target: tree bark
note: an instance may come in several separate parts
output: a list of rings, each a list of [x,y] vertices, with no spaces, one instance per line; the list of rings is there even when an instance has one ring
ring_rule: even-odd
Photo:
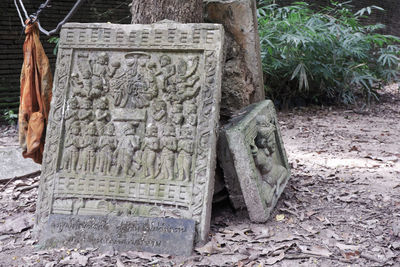
[[[186,23],[203,23],[203,0],[133,0],[131,9],[132,17],[132,24],[149,24],[157,22],[165,19],[172,20],[177,22]]]

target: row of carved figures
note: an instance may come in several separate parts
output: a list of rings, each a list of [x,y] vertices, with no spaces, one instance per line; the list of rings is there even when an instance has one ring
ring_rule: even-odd
[[[102,136],[98,137],[96,123],[92,122],[87,125],[85,131],[82,131],[82,124],[77,121],[70,126],[70,130],[66,138],[64,146],[64,152],[61,169],[70,172],[92,174],[99,173],[97,174],[142,178],[176,180],[189,181],[193,162],[192,158],[194,151],[194,144],[193,137],[195,128],[189,124],[185,125],[180,128],[180,136],[176,138],[176,129],[173,124],[168,124],[164,127],[162,137],[159,139],[159,130],[157,126],[153,124],[147,125],[145,138],[142,138],[136,134],[138,124],[128,123],[123,127],[123,135],[120,139],[115,136],[115,125],[111,122],[104,126],[104,131]]]
[[[198,82],[200,78],[196,73],[198,69],[199,61],[198,56],[188,59],[178,58],[176,64],[173,64],[171,56],[165,55],[161,55],[158,59],[156,56],[150,61],[151,56],[143,53],[129,53],[124,56],[125,67],[121,67],[120,61],[109,63],[109,55],[103,52],[98,54],[95,59],[89,59],[89,55],[79,53],[77,63],[79,71],[71,74],[72,95],[87,98],[93,100],[106,95],[106,93],[112,97],[114,106],[124,108],[141,108],[148,107],[153,99],[157,97],[166,101],[172,105],[181,104],[186,101],[196,97],[200,89]],[[123,68],[118,72],[119,68]]]

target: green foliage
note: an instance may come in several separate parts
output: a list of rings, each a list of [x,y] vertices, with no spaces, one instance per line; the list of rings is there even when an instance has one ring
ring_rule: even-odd
[[[3,112],[3,117],[2,115],[3,120],[7,122],[7,123],[11,125],[15,125],[18,118],[18,114],[16,113],[12,110],[6,110],[4,111]]]
[[[359,95],[363,95],[368,103],[372,97],[377,98],[377,92],[384,83],[395,81],[399,78],[400,47],[400,38],[376,33],[385,26],[381,24],[369,25],[362,25],[360,19],[374,10],[383,10],[375,6],[366,7],[356,12],[352,11],[348,3],[331,2],[331,5],[317,11],[312,10],[306,2],[296,2],[289,6],[279,7],[275,4],[268,4],[272,1],[265,1],[259,5],[258,14],[262,59],[267,96],[278,102],[282,103],[299,98],[315,103],[332,102],[353,103]]]
[[[56,55],[57,55],[58,50],[59,46],[59,42],[60,38],[57,36],[53,36],[55,37],[51,37],[48,39],[48,43],[54,43],[55,45],[54,49],[53,50],[53,54]]]

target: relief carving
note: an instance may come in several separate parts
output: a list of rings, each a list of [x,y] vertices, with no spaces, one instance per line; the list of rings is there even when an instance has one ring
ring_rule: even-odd
[[[257,134],[253,144],[250,145],[251,151],[255,164],[261,175],[262,181],[262,196],[268,207],[272,205],[273,196],[278,197],[281,191],[281,184],[285,183],[289,173],[286,168],[281,165],[275,160],[276,144],[276,129],[273,116],[269,121],[266,116],[260,115],[256,117],[257,123]]]
[[[92,43],[89,37],[74,41],[75,26],[66,26],[61,35],[60,52],[58,57],[52,107],[49,120],[43,169],[39,196],[37,216],[41,225],[46,222],[50,214],[99,215],[107,214],[111,215],[188,218],[197,222],[198,239],[204,239],[207,235],[209,207],[206,202],[212,198],[212,171],[215,160],[216,127],[219,108],[220,65],[222,54],[222,29],[220,25],[196,26],[197,40],[188,39],[183,46],[164,46],[160,44],[136,42],[128,42],[130,37],[116,45],[110,41],[114,36],[108,24],[98,25],[86,31],[98,32],[98,27],[107,29],[108,35]],[[153,38],[153,27],[146,29],[149,39]],[[184,28],[194,26],[178,24]],[[132,27],[132,24],[117,27]],[[79,25],[77,31],[83,32]],[[119,31],[122,35],[128,31]]]

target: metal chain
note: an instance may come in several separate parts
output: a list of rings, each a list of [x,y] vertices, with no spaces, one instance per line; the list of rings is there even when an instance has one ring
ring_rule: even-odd
[[[14,3],[16,7],[23,28],[27,27],[26,26],[20,9],[21,8],[25,16],[25,21],[29,19],[29,23],[32,23],[37,22],[38,24],[39,30],[46,35],[49,36],[59,31],[63,24],[65,24],[73,15],[79,7],[85,0],[77,0],[71,10],[57,26],[56,28],[50,31],[45,30],[40,24],[39,17],[40,13],[46,8],[49,7],[51,0],[47,0],[42,4],[41,4],[36,12],[29,16],[26,10],[22,0],[18,0],[19,1],[19,5],[18,6],[17,0],[14,0]]]

